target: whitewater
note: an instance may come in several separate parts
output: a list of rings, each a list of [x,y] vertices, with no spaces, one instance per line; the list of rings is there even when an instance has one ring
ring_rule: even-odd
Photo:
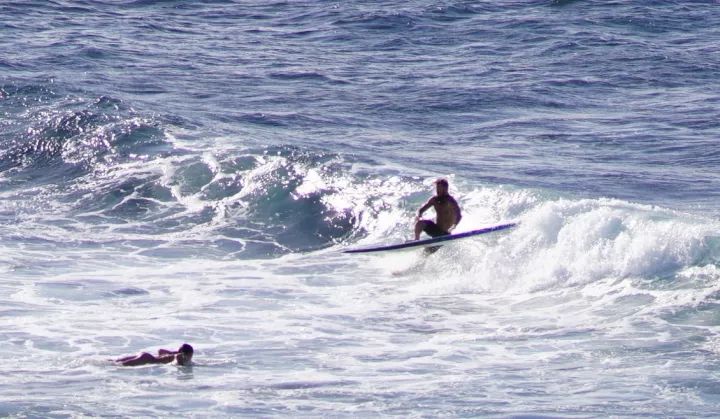
[[[364,2],[294,1],[58,1],[0,3],[0,343],[0,417],[717,417],[720,412],[720,147],[720,10],[715,2],[442,1]],[[431,256],[415,251],[370,255],[343,254],[349,248],[406,241],[411,237],[416,209],[429,198],[436,177],[447,178],[464,214],[457,233],[506,222],[520,223],[512,229],[447,244]],[[137,352],[176,348],[187,341],[196,349],[192,365],[119,366],[110,360]]]

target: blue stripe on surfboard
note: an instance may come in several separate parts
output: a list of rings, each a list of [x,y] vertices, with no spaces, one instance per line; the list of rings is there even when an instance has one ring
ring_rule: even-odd
[[[344,250],[343,253],[365,253],[395,250],[417,247],[421,247],[442,242],[464,238],[493,232],[507,229],[516,226],[518,223],[508,223],[490,227],[449,235],[431,238],[422,240],[412,241],[391,245],[369,247],[354,249]]]

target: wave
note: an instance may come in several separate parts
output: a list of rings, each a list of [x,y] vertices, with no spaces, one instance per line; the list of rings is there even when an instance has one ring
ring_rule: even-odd
[[[3,237],[14,241],[36,240],[49,246],[105,246],[151,257],[268,258],[338,248],[352,244],[408,239],[413,212],[429,194],[419,178],[407,175],[406,168],[391,168],[375,160],[289,145],[248,147],[235,140],[205,139],[203,146],[195,147],[172,134],[183,129],[174,120],[141,114],[119,99],[106,96],[94,99],[70,96],[57,87],[42,85],[2,86],[0,108],[10,116],[0,137],[0,192],[2,196]],[[717,265],[720,255],[714,233],[717,222],[666,209],[617,200],[547,197],[536,191],[501,187],[477,189],[459,179],[459,195],[467,216],[462,226],[470,229],[504,220],[521,220],[520,227],[496,241],[477,240],[460,246],[457,254],[451,254],[455,265],[439,264],[434,276],[443,277],[441,270],[456,272],[457,278],[444,284],[469,290],[501,290],[511,287],[533,289],[591,283],[597,280],[639,278],[655,281],[664,278],[680,278],[687,269]],[[449,245],[441,254],[459,247]]]
[[[362,234],[376,218],[376,213],[387,207],[385,200],[400,200],[399,179],[382,180],[366,175],[356,177],[351,172],[352,160],[334,154],[288,146],[251,148],[214,146],[212,139],[203,151],[184,148],[171,133],[175,122],[139,114],[119,100],[109,97],[91,100],[52,93],[45,88],[3,88],[6,96],[15,96],[15,111],[20,103],[31,103],[10,123],[12,130],[0,136],[0,142],[6,147],[0,153],[0,192],[4,194],[7,214],[13,206],[29,216],[27,220],[17,220],[4,236],[16,241],[36,240],[50,246],[105,246],[153,257],[183,258],[189,256],[263,258],[324,248]],[[32,101],[39,95],[47,96],[43,100]]]
[[[114,139],[112,152],[91,147],[86,161],[104,156],[126,155],[126,159],[105,159],[61,188],[48,188],[29,200],[23,191],[4,196],[16,205],[25,203],[27,211],[36,213],[36,223],[58,229],[49,240],[57,246],[57,239],[82,230],[84,239],[107,245],[129,246],[134,253],[154,257],[265,258],[384,241],[403,240],[409,237],[413,212],[430,193],[418,178],[403,176],[374,162],[361,162],[347,156],[284,145],[255,148],[225,147],[218,140],[211,151],[197,151],[174,144],[172,136],[138,124],[126,135],[149,139],[163,135],[172,152],[138,155],[147,146],[136,138]],[[438,255],[441,261],[422,270],[422,276],[445,278],[442,286],[471,292],[517,288],[532,290],[581,285],[609,279],[639,279],[655,281],[680,278],[688,269],[716,265],[720,259],[716,221],[661,208],[610,199],[576,199],[565,197],[547,197],[537,191],[499,187],[487,187],[458,194],[466,214],[461,229],[470,229],[505,220],[520,220],[520,226],[496,239],[476,240],[444,248]],[[73,161],[66,149],[56,157],[67,162]],[[462,189],[473,187],[459,183]]]
[[[519,220],[520,225],[507,233],[491,235],[447,246],[426,260],[418,261],[415,255],[394,263],[386,259],[378,262],[391,270],[406,269],[408,264],[415,266],[411,271],[420,281],[412,286],[419,292],[482,293],[555,292],[559,290],[590,289],[601,282],[607,286],[606,290],[629,285],[652,290],[668,287],[693,288],[706,281],[701,276],[711,275],[716,283],[720,276],[720,238],[716,235],[720,226],[716,220],[657,207],[613,199],[575,199],[564,197],[548,197],[536,191],[488,187],[468,193],[461,202],[467,214],[458,229],[469,229],[503,220]]]

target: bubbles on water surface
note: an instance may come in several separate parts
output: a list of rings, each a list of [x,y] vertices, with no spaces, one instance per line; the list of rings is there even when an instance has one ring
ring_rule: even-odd
[[[0,155],[0,171],[12,171],[13,176],[25,180],[32,180],[50,184],[63,182],[93,170],[97,166],[139,156],[154,155],[168,150],[161,125],[157,120],[140,116],[119,100],[104,96],[94,100],[54,94],[44,98],[45,89],[17,89],[16,95],[25,98],[33,98],[38,101],[21,113],[13,115],[6,129],[0,136],[0,143],[4,146]],[[17,113],[17,109],[9,106],[10,111]]]

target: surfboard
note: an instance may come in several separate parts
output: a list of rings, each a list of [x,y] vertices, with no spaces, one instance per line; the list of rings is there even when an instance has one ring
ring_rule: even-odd
[[[516,226],[518,223],[507,223],[460,233],[437,237],[420,240],[388,245],[367,247],[344,250],[343,253],[367,253],[387,251],[406,249],[426,247],[430,246],[435,247],[440,243],[476,236],[508,229]]]

